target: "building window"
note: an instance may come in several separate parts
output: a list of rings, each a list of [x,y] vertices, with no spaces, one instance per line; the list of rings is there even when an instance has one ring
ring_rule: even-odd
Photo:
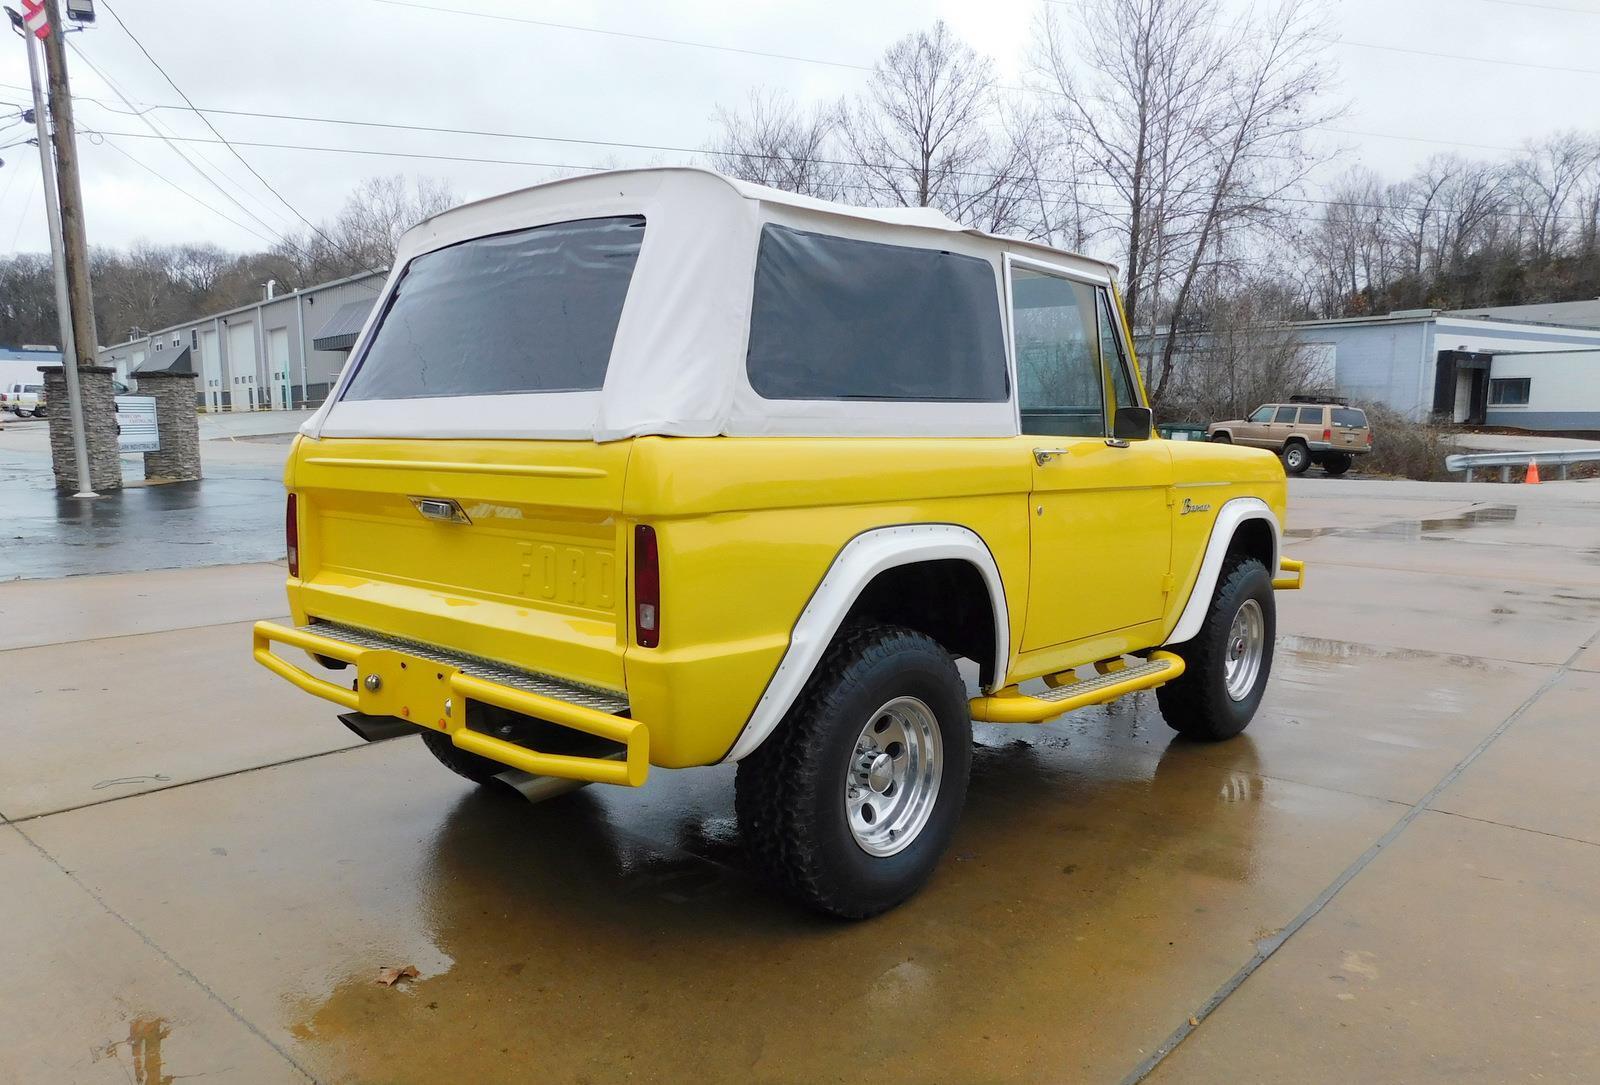
[[[1491,379],[1489,402],[1495,406],[1518,406],[1527,405],[1529,401],[1531,378]]]
[[[198,351],[198,333],[197,329],[191,329],[191,349]]]

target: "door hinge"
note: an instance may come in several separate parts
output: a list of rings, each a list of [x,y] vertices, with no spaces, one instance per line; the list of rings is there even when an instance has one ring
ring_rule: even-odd
[[[1171,594],[1175,589],[1175,580],[1172,574],[1169,573],[1162,578],[1161,585],[1162,594]]]
[[[1177,502],[1177,491],[1176,487],[1170,486],[1165,489],[1166,504],[1168,508],[1172,508],[1176,506]]]

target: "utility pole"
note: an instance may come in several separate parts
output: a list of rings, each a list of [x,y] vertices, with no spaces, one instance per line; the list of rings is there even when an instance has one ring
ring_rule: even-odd
[[[49,87],[59,185],[60,212],[74,335],[79,354],[78,365],[96,365],[97,338],[90,289],[86,225],[84,217],[73,113],[65,53],[66,23],[61,18],[59,0],[44,0],[51,31],[43,40]]]
[[[74,322],[69,297],[68,279],[61,217],[58,212],[56,180],[43,93],[40,77],[37,45],[34,34],[24,27],[21,15],[7,8],[13,24],[22,32],[28,57],[37,140],[40,156],[44,196],[52,253],[53,275],[60,341],[78,488],[75,497],[97,497],[92,487],[79,380]]]

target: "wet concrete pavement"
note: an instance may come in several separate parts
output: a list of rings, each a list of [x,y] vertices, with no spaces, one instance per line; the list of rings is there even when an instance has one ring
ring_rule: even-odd
[[[291,438],[288,433],[255,433],[260,429],[286,429],[300,417],[273,419],[269,413],[217,416],[202,430],[203,480],[147,486],[143,481],[141,456],[123,456],[125,488],[88,501],[60,495],[53,486],[45,420],[8,421],[0,429],[0,581],[97,573],[194,567],[271,560],[282,556],[282,466]],[[253,420],[256,426],[237,437],[218,427],[225,420],[234,430]]]
[[[1245,737],[1212,747],[1173,741],[1146,694],[1030,729],[982,727],[966,816],[951,853],[926,891],[895,913],[861,925],[820,922],[771,897],[747,872],[732,819],[731,769],[660,772],[639,792],[593,788],[540,807],[470,788],[409,740],[353,747],[330,712],[249,663],[245,620],[281,610],[273,564],[0,584],[0,613],[39,615],[0,629],[9,744],[0,779],[0,1081],[153,1081],[202,1073],[226,1081],[1109,1081],[1592,1080],[1600,1014],[1600,804],[1592,784],[1600,765],[1600,647],[1600,484],[1435,486],[1306,480],[1293,484],[1293,552],[1311,562],[1307,590],[1282,596],[1280,654],[1266,702]],[[392,989],[374,984],[378,968],[411,964],[421,976]]]

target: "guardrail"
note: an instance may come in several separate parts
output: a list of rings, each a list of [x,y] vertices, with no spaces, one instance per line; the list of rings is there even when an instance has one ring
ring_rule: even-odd
[[[1509,481],[1511,468],[1537,463],[1542,473],[1546,467],[1556,468],[1558,479],[1567,479],[1570,465],[1589,462],[1600,462],[1600,448],[1537,452],[1502,452],[1448,455],[1445,460],[1446,470],[1465,473],[1465,481],[1472,481],[1474,471],[1481,468],[1499,468],[1501,482]]]

